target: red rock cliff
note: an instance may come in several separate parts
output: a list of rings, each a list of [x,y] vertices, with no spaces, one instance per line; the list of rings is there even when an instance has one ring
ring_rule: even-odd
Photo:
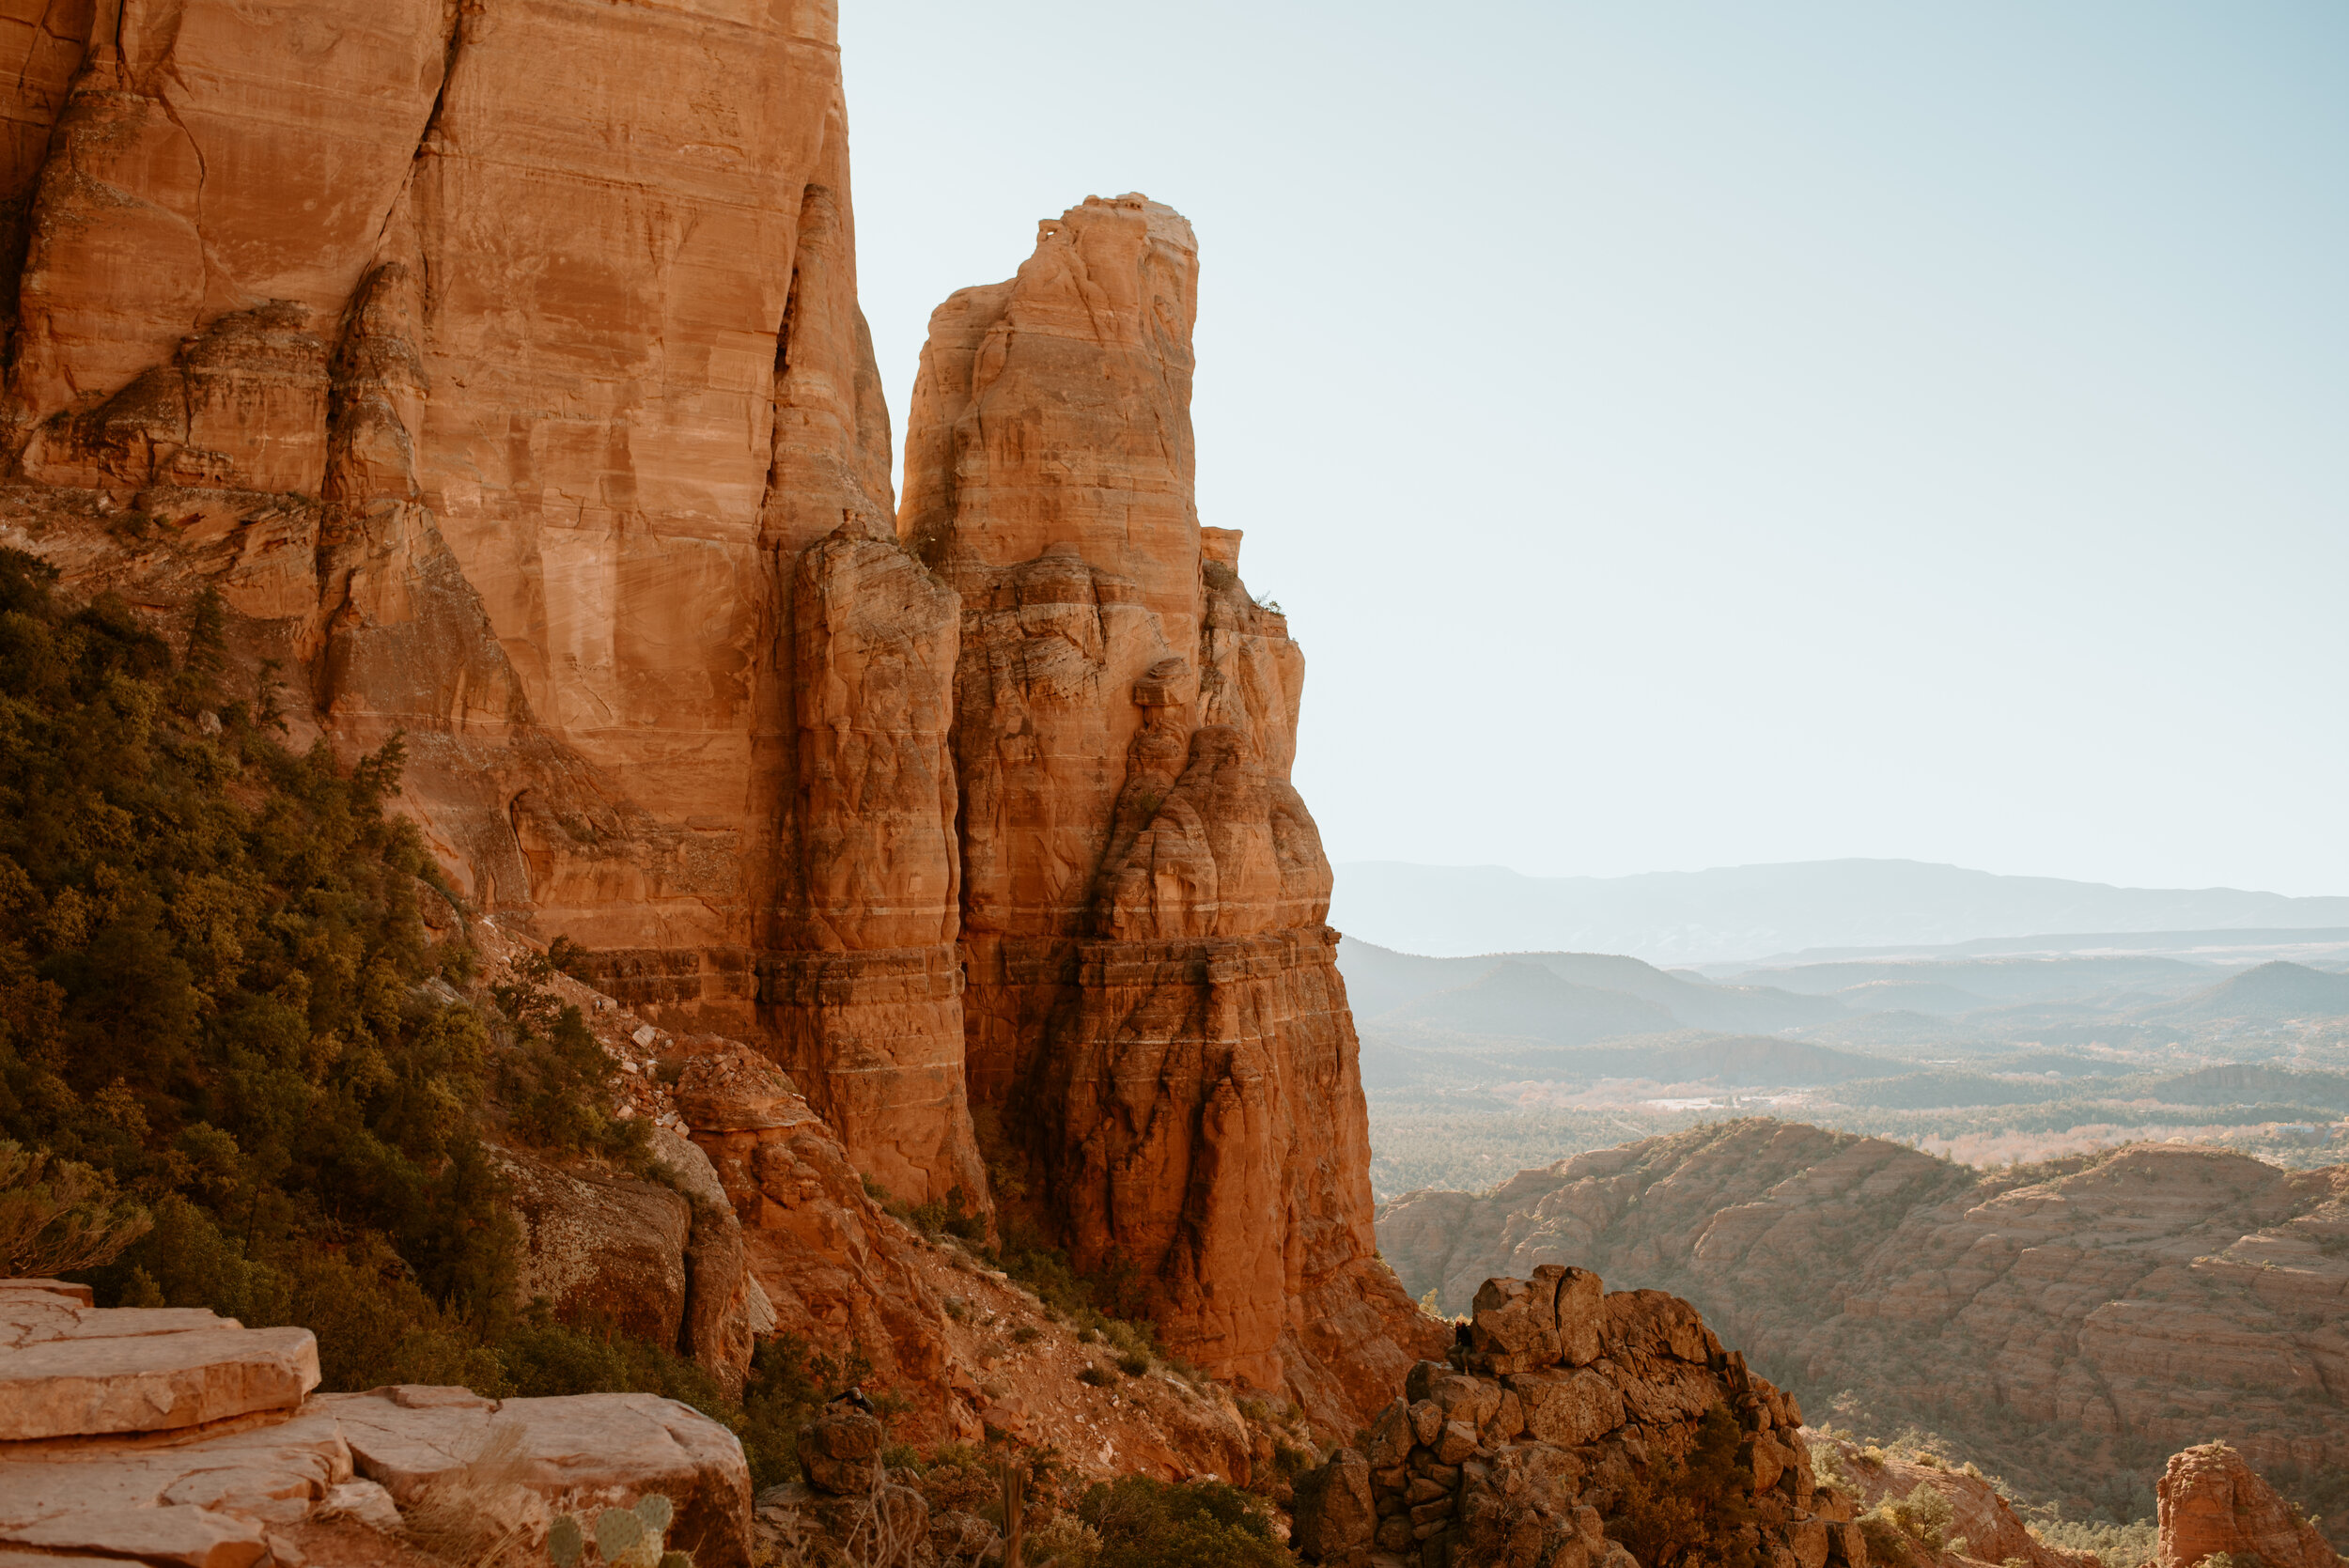
[[[1350,1425],[1432,1333],[1374,1256],[1356,1044],[1324,922],[1330,877],[1310,817],[1288,783],[1303,664],[1283,620],[1240,587],[1235,535],[1198,526],[1188,409],[1197,250],[1180,216],[1136,197],[1085,204],[1052,225],[1017,280],[958,296],[937,317],[914,422],[905,517],[894,519],[889,426],[858,301],[845,117],[832,4],[616,6],[583,0],[57,0],[35,23],[0,21],[0,278],[9,323],[0,536],[167,620],[216,588],[257,694],[347,756],[405,732],[407,805],[464,896],[509,924],[591,948],[599,987],[663,1026],[756,1040],[789,1070],[861,1172],[908,1198],[991,1197],[965,1084],[975,1074],[997,1157],[1027,1171],[1038,1208],[1089,1266],[1135,1268],[1178,1350]]]
[[[216,584],[254,660],[272,657],[307,691],[290,706],[348,750],[410,736],[409,805],[469,897],[599,950],[604,985],[638,1007],[770,1037],[872,1173],[911,1197],[982,1187],[961,1091],[955,776],[946,753],[958,607],[892,539],[889,427],[856,294],[844,113],[831,5],[625,7],[552,0],[257,6],[223,0],[69,1],[6,28],[7,193],[21,265],[7,417],[19,467],[7,530],[90,582],[162,609]]]
[[[1035,253],[1011,282],[958,292],[935,313],[911,410],[900,533],[954,585],[963,603],[955,749],[962,793],[967,1063],[989,1153],[1028,1170],[1043,1209],[1086,1268],[1136,1270],[1174,1349],[1222,1374],[1296,1392],[1317,1416],[1345,1423],[1373,1406],[1440,1329],[1416,1313],[1375,1254],[1357,1042],[1326,923],[1331,876],[1312,819],[1290,783],[1303,661],[1280,613],[1252,601],[1236,570],[1239,535],[1197,523],[1189,407],[1199,261],[1190,225],[1172,209],[1133,195],[1087,202],[1041,225]]]

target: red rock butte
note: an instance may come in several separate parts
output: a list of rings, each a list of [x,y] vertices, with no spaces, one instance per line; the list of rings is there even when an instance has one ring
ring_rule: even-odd
[[[752,1039],[792,1073],[863,1174],[906,1198],[1003,1203],[1097,1269],[1132,1271],[1174,1351],[1350,1427],[1439,1336],[1375,1258],[1356,1040],[1326,923],[1330,871],[1290,775],[1303,669],[1284,619],[1241,586],[1237,534],[1199,525],[1189,405],[1199,252],[1182,217],[1138,195],[1089,200],[1047,223],[1015,279],[957,293],[934,315],[910,415],[903,505],[891,494],[892,432],[861,307],[834,8],[333,0],[280,8],[227,0],[58,0],[35,22],[0,20],[8,137],[0,146],[0,311],[9,336],[0,538],[161,616],[217,589],[242,665],[277,681],[297,744],[320,734],[346,758],[405,733],[404,803],[462,895],[510,926],[590,948],[599,986],[668,1027]]]

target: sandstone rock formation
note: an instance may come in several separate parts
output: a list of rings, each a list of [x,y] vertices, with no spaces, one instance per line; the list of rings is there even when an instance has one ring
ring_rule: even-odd
[[[958,292],[935,313],[913,399],[899,532],[956,588],[963,606],[954,753],[961,779],[967,1071],[989,1156],[1025,1172],[1042,1218],[1087,1269],[1131,1268],[1144,1282],[1165,1337],[1179,1353],[1247,1384],[1293,1390],[1317,1415],[1343,1428],[1436,1339],[1374,1257],[1357,1043],[1325,922],[1331,877],[1311,818],[1290,783],[1303,660],[1278,611],[1252,601],[1237,574],[1238,534],[1198,525],[1189,408],[1198,261],[1190,225],[1168,207],[1129,195],[1087,202],[1041,225],[1036,251],[1010,282]]]
[[[832,1132],[785,1076],[759,1053],[739,1045],[690,1058],[676,1090],[680,1112],[712,1166],[741,1229],[748,1265],[773,1308],[775,1327],[834,1353],[851,1343],[861,1348],[885,1378],[910,1380],[943,1394],[953,1387],[947,1314],[916,1268],[901,1227],[879,1213]]]
[[[960,1084],[954,776],[946,753],[957,605],[893,543],[889,428],[857,300],[844,114],[830,5],[740,16],[708,9],[448,6],[437,0],[257,8],[239,0],[59,6],[7,24],[5,279],[14,330],[4,419],[15,483],[0,505],[0,535],[151,608],[219,589],[248,662],[275,658],[297,687],[290,718],[354,751],[404,728],[412,753],[405,799],[466,897],[598,949],[608,986],[632,1002],[770,1038],[877,1176],[917,1200],[958,1185],[985,1203]]]
[[[1155,1372],[1129,1378],[1114,1368],[1114,1351],[949,1235],[928,1236],[878,1203],[832,1130],[770,1060],[747,1045],[714,1035],[674,1036],[586,985],[559,972],[546,983],[557,1001],[577,1006],[616,1069],[606,1082],[615,1114],[650,1123],[648,1149],[693,1212],[683,1262],[685,1295],[680,1349],[737,1388],[757,1335],[783,1334],[838,1364],[863,1356],[875,1387],[904,1397],[912,1406],[893,1418],[896,1439],[927,1443],[1000,1435],[1060,1449],[1071,1482],[1137,1472],[1174,1479],[1206,1473],[1240,1481],[1277,1457],[1268,1430],[1249,1424],[1228,1391]],[[612,1278],[582,1253],[599,1245],[596,1226],[557,1226],[559,1273],[585,1287],[572,1307],[587,1310]],[[473,938],[493,958],[506,960],[528,950],[483,922]],[[639,1279],[653,1250],[633,1248]],[[624,1224],[613,1232],[616,1243],[643,1230]]]
[[[1755,1357],[1817,1399],[1849,1389],[1884,1410],[1917,1410],[1995,1468],[2085,1503],[2140,1508],[2151,1481],[2129,1458],[2219,1434],[2255,1463],[2318,1473],[2349,1464],[2349,1167],[2291,1173],[2242,1156],[2180,1146],[2142,1145],[2023,1169],[1978,1173],[1890,1142],[1750,1119],[1594,1153],[1519,1175],[1487,1194],[1413,1193],[1381,1211],[1379,1239],[1406,1284],[1455,1310],[1479,1271],[1573,1261],[1687,1295]]]
[[[2210,1443],[2185,1450],[2170,1458],[2158,1485],[2159,1568],[2194,1568],[2211,1558],[2223,1556],[2235,1563],[2261,1562],[2271,1568],[2339,1568],[2343,1561],[2311,1522],[2289,1505],[2226,1443]]]
[[[1702,1535],[1671,1548],[1705,1561],[1743,1545],[1750,1561],[1865,1568],[1869,1557],[1848,1498],[1814,1482],[1797,1403],[1748,1370],[1685,1301],[1653,1291],[1606,1293],[1589,1271],[1547,1265],[1528,1279],[1489,1279],[1449,1361],[1417,1363],[1398,1395],[1370,1425],[1367,1452],[1341,1450],[1299,1491],[1297,1541],[1310,1560],[1338,1563],[1429,1561],[1467,1568],[1635,1568],[1627,1539],[1655,1554],[1649,1500],[1660,1494],[1690,1508]],[[1719,1427],[1709,1470],[1677,1468],[1699,1451],[1709,1411]]]
[[[198,1311],[91,1309],[86,1289],[48,1281],[0,1281],[0,1405],[9,1423],[0,1445],[0,1556],[217,1568],[325,1561],[354,1565],[430,1563],[417,1546],[474,1560],[542,1544],[553,1512],[623,1505],[658,1491],[677,1506],[669,1542],[716,1568],[749,1568],[749,1475],[739,1442],[721,1426],[680,1404],[642,1394],[488,1401],[461,1389],[400,1387],[350,1395],[304,1395],[318,1381],[315,1346],[306,1329],[250,1330]]]
[[[1053,222],[1018,279],[959,295],[938,315],[916,402],[902,516],[890,490],[891,432],[861,311],[833,7],[717,8],[63,0],[4,28],[0,303],[12,315],[0,420],[0,537],[165,618],[216,590],[243,683],[346,757],[404,733],[403,801],[467,903],[536,937],[584,943],[602,990],[664,1028],[753,1042],[787,1070],[856,1172],[912,1203],[961,1195],[992,1223],[969,1085],[981,1082],[992,1156],[1021,1174],[1034,1220],[1092,1269],[1134,1271],[1178,1351],[1349,1425],[1433,1334],[1375,1259],[1355,1040],[1325,921],[1330,870],[1289,780],[1303,663],[1282,615],[1240,587],[1237,534],[1198,525],[1189,406],[1197,250],[1182,218],[1137,196],[1088,202]],[[668,1277],[639,1304],[648,1332],[692,1317]]]
[[[521,1234],[516,1292],[523,1302],[545,1299],[568,1319],[594,1324],[665,1346],[679,1343],[688,1285],[686,1256],[693,1216],[688,1201],[669,1188],[649,1183],[570,1174],[516,1150],[491,1152]]]

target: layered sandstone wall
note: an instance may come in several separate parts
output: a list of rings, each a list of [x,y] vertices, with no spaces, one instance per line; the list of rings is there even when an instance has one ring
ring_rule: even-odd
[[[1304,663],[1281,614],[1252,600],[1237,572],[1239,535],[1197,522],[1190,408],[1199,253],[1189,223],[1165,206],[1132,195],[1087,202],[1041,225],[1035,252],[1010,282],[958,292],[934,314],[910,414],[900,534],[957,588],[964,606],[954,752],[962,785],[967,1064],[988,1154],[1027,1173],[1034,1205],[1089,1270],[1134,1270],[1177,1353],[1255,1386],[1294,1389],[1317,1417],[1350,1425],[1441,1331],[1415,1312],[1374,1254],[1357,1043],[1326,922],[1331,875],[1312,819],[1289,782]]]
[[[958,605],[894,543],[890,427],[857,298],[846,129],[832,6],[616,8],[563,0],[258,6],[228,0],[118,0],[5,24],[6,217],[15,323],[5,420],[16,466],[6,531],[96,586],[165,612],[217,587],[248,662],[278,661],[297,737],[316,726],[346,753],[408,736],[408,804],[465,896],[597,949],[605,985],[645,1009],[770,1038],[878,1177],[916,1199],[982,1187],[959,1078],[956,780],[946,753]]]

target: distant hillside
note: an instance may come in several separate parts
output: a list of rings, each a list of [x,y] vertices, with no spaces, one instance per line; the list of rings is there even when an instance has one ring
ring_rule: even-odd
[[[2232,1019],[2279,1023],[2292,1018],[2349,1017],[2349,976],[2314,970],[2296,964],[2279,961],[2261,965],[2232,977],[2174,1007],[2160,1010],[2155,1016],[2165,1021],[2189,1022]]]
[[[1365,1089],[1456,1087],[1526,1079],[1571,1088],[1622,1080],[1665,1085],[1707,1085],[1722,1090],[1826,1086],[1888,1078],[1903,1071],[1903,1063],[1785,1038],[1692,1032],[1611,1038],[1603,1043],[1575,1047],[1553,1046],[1495,1036],[1428,1033],[1379,1019],[1362,1027],[1361,1067]]]
[[[1418,1000],[1476,985],[1500,962],[1536,967],[1574,986],[1616,993],[1667,1009],[1666,1017],[1638,1026],[1644,1031],[1683,1026],[1736,1032],[1767,1032],[1822,1022],[1845,1016],[1840,1003],[1766,986],[1712,983],[1696,976],[1670,974],[1634,957],[1584,953],[1523,952],[1468,957],[1433,957],[1397,952],[1350,937],[1340,941],[1339,963],[1357,1018],[1378,1018]]]
[[[2142,890],[2041,877],[2010,877],[1907,861],[1842,860],[1614,877],[1530,877],[1498,867],[1437,867],[1384,862],[1339,863],[1330,922],[1352,936],[1402,951],[1446,955],[1549,949],[1626,954],[1660,964],[1700,964],[1818,948],[1955,943],[2049,932],[2111,932],[2349,927],[2349,897],[2303,898],[2232,890]]]
[[[2168,1104],[2229,1106],[2260,1102],[2349,1110],[2349,1075],[2326,1072],[2295,1072],[2256,1065],[2228,1063],[2154,1082],[2146,1092],[2149,1096]]]
[[[1620,992],[1575,984],[1536,964],[1504,959],[1470,984],[1415,1000],[1383,1016],[1384,1020],[1473,1034],[1539,1040],[1563,1045],[1579,1045],[1614,1036],[1671,1030],[1677,1021],[1668,1008]]]
[[[1929,980],[1880,979],[1851,986],[1833,994],[1851,1010],[1870,1014],[1905,1011],[1941,1016],[1958,1016],[1991,1004],[1989,999],[1951,985]]]
[[[1735,984],[1762,986],[1815,996],[1837,996],[1850,1002],[1865,996],[1855,988],[1881,986],[1952,988],[1975,999],[1971,1005],[2093,999],[2123,991],[2184,994],[2214,978],[2210,968],[2169,957],[2117,956],[2113,957],[1992,957],[1948,960],[1848,960],[1742,970],[1728,978]],[[1920,990],[1916,1001],[1894,1001],[1893,1005],[1929,1013],[1965,1010],[1925,1004],[1930,992]]]

